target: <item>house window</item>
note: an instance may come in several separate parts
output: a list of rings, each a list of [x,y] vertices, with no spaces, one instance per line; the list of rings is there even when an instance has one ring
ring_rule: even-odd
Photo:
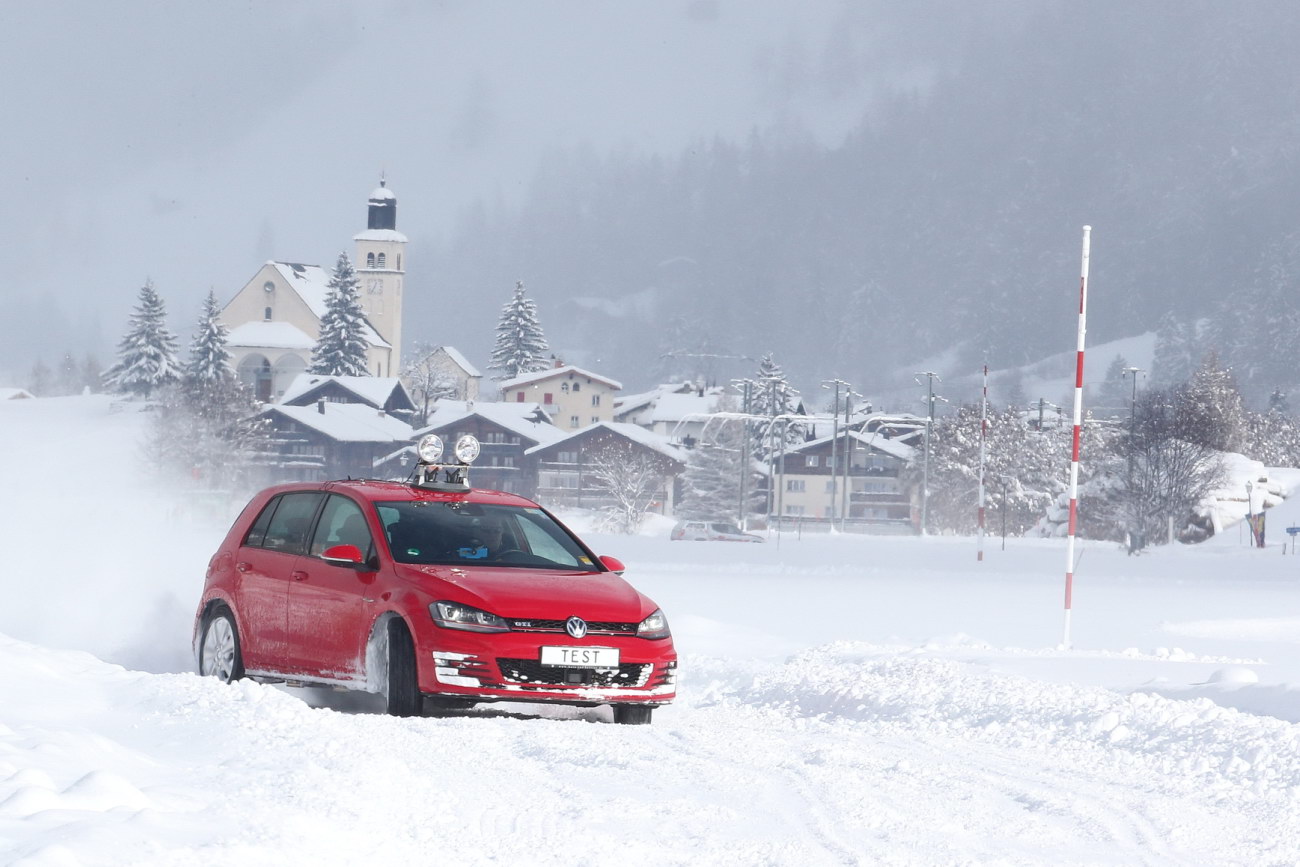
[[[835,482],[832,480],[827,480],[825,484],[825,492],[830,493],[834,493],[835,489]]]
[[[544,404],[549,405],[553,403],[553,397],[552,393],[544,393]]]
[[[382,252],[377,255],[376,260],[376,264],[378,268],[382,269],[386,268],[386,254]]]
[[[569,394],[569,384],[566,382],[561,384],[561,393],[565,394]]]
[[[400,271],[402,266],[401,265],[401,256],[399,253],[396,258],[396,270]]]
[[[591,400],[591,405],[594,407],[600,407],[600,402],[601,396],[598,394],[593,394]]]
[[[516,398],[517,402],[525,402],[525,392],[519,391]]]
[[[576,382],[572,386],[572,390],[575,394],[580,391],[580,384]]]
[[[499,466],[510,467],[515,467],[515,457],[507,455],[500,458]]]
[[[596,424],[600,422],[600,420],[599,416],[592,416],[591,418],[591,422],[592,424]]]
[[[557,453],[557,462],[562,463],[578,463],[578,452],[574,451],[561,451]]]
[[[264,321],[272,321],[272,308],[268,306],[264,310]]]
[[[816,455],[810,455],[806,457],[806,467],[818,467],[820,463],[820,458]]]
[[[785,514],[789,516],[803,516],[805,513],[805,507],[802,505],[786,505],[785,510]]]
[[[579,417],[576,415],[572,415],[570,418],[570,428],[577,428],[579,425]]]
[[[791,479],[786,481],[786,491],[789,492],[800,493],[806,491],[806,485],[805,480],[799,479]]]
[[[366,260],[366,267],[372,270],[375,266],[375,256],[373,252],[367,253]]]

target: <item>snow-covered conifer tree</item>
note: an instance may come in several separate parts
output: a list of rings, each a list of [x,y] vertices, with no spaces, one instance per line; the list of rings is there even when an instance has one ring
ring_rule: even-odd
[[[496,331],[496,342],[488,367],[502,372],[495,379],[507,380],[528,372],[544,370],[549,366],[547,358],[549,347],[539,322],[535,302],[525,297],[524,281],[517,281],[513,296],[503,307]]]
[[[111,389],[141,396],[147,399],[153,392],[180,379],[180,366],[177,359],[177,341],[165,324],[165,304],[149,280],[140,289],[138,305],[131,316],[127,332],[119,343],[117,363],[104,373],[104,383]]]
[[[206,390],[214,386],[218,386],[234,378],[234,372],[231,366],[231,354],[227,348],[228,330],[219,320],[220,311],[214,291],[210,291],[205,301],[190,348],[190,355],[186,366],[184,379],[187,390]]]
[[[371,374],[367,367],[367,355],[366,322],[358,289],[359,281],[346,252],[341,252],[328,285],[329,292],[326,298],[326,311],[321,321],[319,338],[313,350],[309,371],[314,374],[336,376],[366,376]]]
[[[1177,435],[1218,451],[1239,451],[1244,440],[1245,424],[1243,404],[1232,373],[1221,365],[1217,353],[1211,349],[1187,384],[1177,392],[1178,407],[1177,418],[1183,429]]]
[[[682,479],[682,497],[675,511],[679,518],[697,520],[715,520],[730,518],[743,525],[740,500],[742,475],[750,471],[744,465],[744,427],[735,421],[726,423],[714,423],[708,427],[709,439],[701,442],[690,452]],[[747,482],[746,489],[751,492],[757,487]]]
[[[1163,315],[1157,328],[1157,335],[1153,361],[1152,382],[1162,386],[1173,386],[1185,381],[1193,374],[1196,336],[1194,326],[1181,320],[1172,311]]]
[[[767,353],[760,360],[750,404],[752,414],[771,417],[796,413],[799,407],[798,391],[791,387],[780,364],[776,362],[772,353]],[[792,420],[777,420],[769,424],[756,423],[753,427],[754,435],[753,447],[755,455],[761,460],[766,460],[772,450],[779,450],[779,441],[783,432],[787,446],[798,444],[804,440],[804,425]]]

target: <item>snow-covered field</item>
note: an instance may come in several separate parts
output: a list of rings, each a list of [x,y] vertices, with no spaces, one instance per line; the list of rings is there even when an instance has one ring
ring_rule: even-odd
[[[373,712],[368,701],[243,683],[227,686],[187,674],[192,611],[206,561],[230,518],[218,507],[188,509],[150,491],[138,472],[136,445],[145,415],[94,397],[0,404],[5,562],[0,580],[0,864],[352,864],[381,862],[480,864],[1293,864],[1300,861],[1300,560],[1283,549],[1283,527],[1300,521],[1300,498],[1269,511],[1270,548],[1252,549],[1234,526],[1203,546],[1165,548],[1133,558],[1111,544],[1083,543],[1076,573],[1071,649],[1061,649],[1064,541],[989,538],[982,564],[973,539],[786,536],[763,545],[669,542],[665,532],[632,538],[586,534],[598,550],[626,560],[629,577],[667,610],[683,660],[680,699],[645,728],[607,725],[608,712],[497,705],[439,718],[393,719]]]

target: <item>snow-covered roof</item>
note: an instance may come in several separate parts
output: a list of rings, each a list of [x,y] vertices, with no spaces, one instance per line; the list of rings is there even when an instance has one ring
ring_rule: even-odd
[[[382,182],[381,185],[373,190],[369,197],[370,201],[395,200],[396,198],[393,192],[387,188]]]
[[[306,303],[318,320],[322,319],[327,311],[326,299],[329,292],[328,284],[332,274],[320,266],[294,263],[270,262],[284,280]],[[371,345],[386,348],[390,346],[367,321],[365,325],[365,337]],[[236,345],[256,346],[264,344],[241,343]],[[312,339],[308,346],[313,346],[316,340]]]
[[[856,431],[846,431],[842,429],[840,433],[841,437],[846,433],[855,440],[872,449],[908,462],[912,461],[916,454],[916,449],[895,439],[889,439],[877,433],[863,433]],[[805,452],[828,443],[836,437],[831,435],[817,438],[787,449],[786,454],[795,454]]]
[[[572,439],[589,435],[600,429],[606,429],[681,463],[686,463],[687,455],[684,450],[671,444],[666,437],[655,433],[635,424],[612,422],[599,422],[562,436],[553,442],[539,445],[526,450],[525,454],[532,454],[544,448]]]
[[[295,377],[279,401],[287,404],[332,381],[374,407],[383,407],[396,389],[403,387],[398,377],[336,376],[329,376],[306,373],[302,373]]]
[[[408,238],[402,233],[394,229],[369,229],[354,235],[354,240],[384,241],[397,242],[407,242]]]
[[[14,387],[5,387],[0,389],[0,400],[21,399],[33,398],[35,396],[25,389]]]
[[[321,407],[315,404],[306,407],[278,405],[265,410],[263,414],[277,413],[340,442],[387,442],[398,443],[410,440],[414,434],[410,425],[366,404],[326,403]]]
[[[623,384],[609,378],[572,365],[564,366],[523,374],[514,378],[501,382],[499,387],[503,390],[563,376],[567,377],[571,373],[599,381],[616,390],[621,389]]]
[[[475,366],[470,363],[460,351],[451,346],[444,345],[439,347],[451,360],[465,371],[467,375],[471,376],[482,377],[481,373]]]
[[[227,342],[228,346],[311,350],[316,341],[300,329],[290,323],[281,321],[253,321],[242,324],[230,329]]]
[[[432,430],[441,429],[475,415],[539,444],[544,445],[564,438],[565,433],[551,423],[540,404],[524,402],[467,401],[439,400],[424,427],[415,433],[421,435]]]
[[[662,394],[650,412],[650,419],[654,422],[678,422],[693,414],[705,414],[714,412],[721,395],[715,391],[707,390],[701,396],[697,392]]]

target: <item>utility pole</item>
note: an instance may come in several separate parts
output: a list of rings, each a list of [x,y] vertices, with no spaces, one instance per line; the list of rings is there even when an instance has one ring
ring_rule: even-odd
[[[849,389],[845,397],[845,413],[844,426],[846,433],[846,440],[844,466],[844,479],[841,491],[842,500],[840,518],[840,530],[844,533],[846,520],[849,516],[851,485],[850,475],[853,455],[856,448],[856,441],[848,435],[851,429],[850,424],[853,397],[861,397],[864,396]],[[869,412],[871,405],[867,403],[867,408]]]
[[[1125,367],[1122,372],[1123,377],[1132,377],[1132,387],[1130,409],[1130,433],[1127,468],[1128,477],[1127,481],[1130,510],[1132,510],[1132,505],[1135,464],[1135,451],[1136,393],[1138,376],[1143,370],[1136,367]],[[1135,515],[1130,515],[1131,525],[1129,529],[1129,553],[1131,554],[1145,546],[1145,541],[1142,537],[1141,530]]]
[[[747,418],[743,423],[743,432],[740,450],[741,454],[741,473],[739,486],[738,525],[743,529],[747,529],[747,487],[749,472],[750,424]],[[742,397],[742,413],[748,416],[751,411],[753,380],[747,378],[730,381],[732,385],[740,389]]]
[[[935,398],[933,387],[935,380],[940,378],[937,373],[930,371],[915,373],[916,377],[926,376],[927,380],[928,394],[927,401],[927,419],[924,437],[924,451],[921,526],[921,535],[925,535],[927,531],[928,485],[928,478],[930,454],[930,440],[934,416]],[[915,381],[920,384],[919,378]]]
[[[830,473],[832,485],[831,489],[829,523],[834,528],[836,514],[837,488],[837,480],[836,475],[838,463],[837,459],[838,455],[837,445],[838,441],[840,394],[841,385],[846,389],[850,389],[850,383],[837,378],[832,380],[822,381],[821,387],[825,389],[834,388],[834,394],[832,412],[833,428]]]

